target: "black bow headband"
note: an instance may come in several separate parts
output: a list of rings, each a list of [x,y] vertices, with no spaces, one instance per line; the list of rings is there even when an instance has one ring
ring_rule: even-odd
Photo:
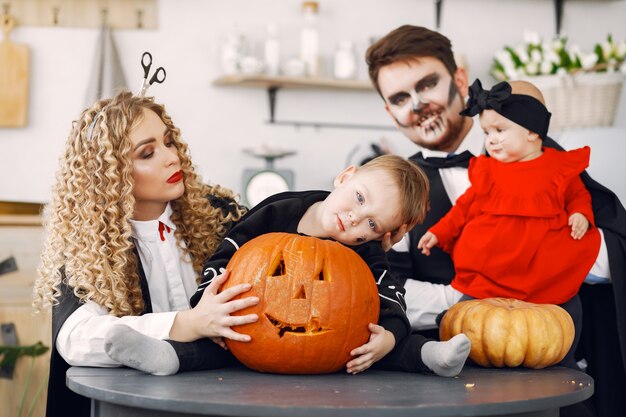
[[[542,139],[546,139],[550,120],[551,114],[541,102],[534,98],[528,95],[518,94],[512,94],[510,83],[503,81],[493,86],[491,90],[483,90],[480,80],[476,79],[469,89],[469,98],[466,109],[459,114],[472,117],[490,108],[510,120],[522,126],[539,135]]]

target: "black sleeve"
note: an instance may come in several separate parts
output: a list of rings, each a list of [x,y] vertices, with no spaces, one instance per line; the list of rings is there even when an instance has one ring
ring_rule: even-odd
[[[406,315],[405,291],[403,287],[389,270],[387,259],[385,253],[382,249],[379,242],[373,241],[359,246],[352,247],[370,267],[378,288],[380,303],[380,314],[378,324],[394,334],[396,345],[411,332],[410,324]]]
[[[243,244],[256,237],[266,233],[277,231],[282,231],[278,224],[276,223],[276,219],[281,217],[278,213],[280,207],[273,204],[267,204],[262,206],[258,205],[250,211],[239,221],[235,224],[222,241],[213,255],[204,262],[202,272],[202,280],[196,292],[190,299],[190,304],[193,308],[197,305],[205,289],[212,281],[215,277],[221,273],[221,269],[226,267],[228,263],[234,254]]]

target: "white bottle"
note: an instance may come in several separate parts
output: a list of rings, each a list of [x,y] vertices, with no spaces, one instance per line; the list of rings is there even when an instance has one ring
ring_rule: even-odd
[[[265,71],[268,75],[275,76],[279,74],[280,60],[280,47],[277,35],[277,27],[275,23],[269,23],[267,27],[267,37],[265,41],[264,48]]]
[[[305,63],[305,74],[312,77],[319,76],[319,39],[317,27],[317,20],[318,2],[314,1],[305,1],[302,6],[303,8],[303,25],[301,33],[300,58]]]
[[[352,41],[340,41],[334,55],[334,65],[333,74],[336,79],[353,79],[356,74],[356,56]]]

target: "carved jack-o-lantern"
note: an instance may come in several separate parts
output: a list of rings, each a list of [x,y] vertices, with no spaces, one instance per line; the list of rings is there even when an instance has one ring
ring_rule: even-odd
[[[241,283],[251,283],[252,289],[240,297],[259,296],[260,303],[235,314],[257,313],[259,320],[255,323],[234,327],[235,331],[252,336],[252,341],[246,343],[226,340],[228,347],[239,361],[250,368],[263,372],[286,373],[326,373],[340,370],[351,358],[349,351],[369,341],[368,322],[376,323],[379,315],[379,299],[376,285],[369,267],[355,252],[337,242],[285,233],[270,233],[258,237],[244,244],[235,254],[227,266],[230,275],[222,290]]]

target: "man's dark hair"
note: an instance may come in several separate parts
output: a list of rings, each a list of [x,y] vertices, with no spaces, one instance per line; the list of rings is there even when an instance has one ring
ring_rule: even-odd
[[[441,61],[453,78],[457,68],[450,40],[442,34],[423,27],[403,25],[388,34],[369,47],[366,53],[366,58],[370,79],[379,93],[378,75],[381,68],[398,61],[407,62],[418,57],[433,57]]]

